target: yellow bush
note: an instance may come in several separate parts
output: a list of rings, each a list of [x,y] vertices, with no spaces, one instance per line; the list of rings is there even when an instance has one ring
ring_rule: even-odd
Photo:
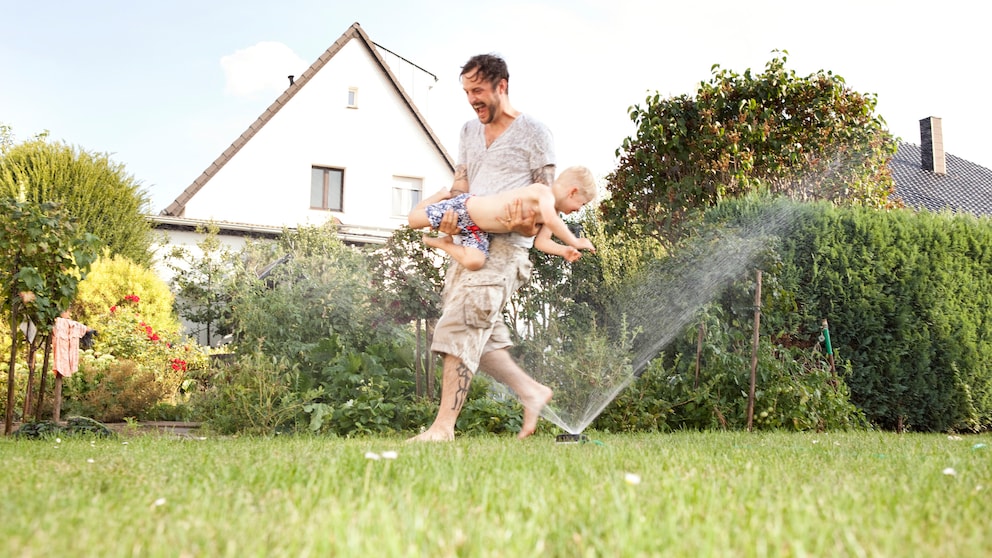
[[[88,275],[79,285],[77,296],[72,308],[73,319],[98,330],[101,320],[105,320],[111,308],[126,302],[129,297],[137,297],[136,310],[144,323],[148,325],[163,338],[176,336],[182,327],[173,310],[174,297],[168,285],[153,271],[119,255],[110,256],[106,253],[95,261]]]

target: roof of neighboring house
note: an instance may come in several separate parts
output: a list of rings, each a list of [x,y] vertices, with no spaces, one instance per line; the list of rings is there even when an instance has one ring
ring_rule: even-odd
[[[921,146],[900,142],[896,154],[888,163],[895,182],[895,195],[910,207],[935,211],[949,210],[957,213],[966,212],[981,216],[992,215],[992,170],[949,154],[945,154],[946,174],[942,175],[923,169],[921,162]]]
[[[381,70],[393,85],[405,104],[413,114],[431,141],[448,163],[454,170],[454,162],[434,132],[380,54],[372,41],[357,21],[344,33],[251,124],[215,161],[160,214],[164,216],[182,216],[187,202],[305,85],[352,39],[357,39],[367,48]]]

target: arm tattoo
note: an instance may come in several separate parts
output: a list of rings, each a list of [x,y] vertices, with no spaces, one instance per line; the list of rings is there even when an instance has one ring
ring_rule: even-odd
[[[452,410],[459,411],[466,401],[473,374],[464,363],[460,362],[457,367],[458,381],[457,388],[452,406]]]
[[[451,187],[452,192],[457,194],[462,193],[467,193],[469,188],[467,173],[467,169],[465,165],[458,165],[455,169],[455,174],[452,189]]]
[[[556,165],[550,164],[552,165],[547,165],[539,169],[534,169],[532,172],[532,182],[537,183],[541,183],[550,186],[554,182]]]

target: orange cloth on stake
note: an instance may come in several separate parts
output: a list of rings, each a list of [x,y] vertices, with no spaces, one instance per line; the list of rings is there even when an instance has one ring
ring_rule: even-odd
[[[86,325],[66,318],[56,318],[53,330],[53,370],[62,377],[67,377],[78,370],[79,356],[79,341],[89,329]]]

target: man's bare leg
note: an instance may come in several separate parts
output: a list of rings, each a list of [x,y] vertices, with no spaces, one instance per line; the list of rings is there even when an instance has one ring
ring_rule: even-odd
[[[517,438],[523,439],[533,434],[536,428],[540,412],[553,396],[553,391],[548,387],[536,381],[519,367],[513,360],[506,349],[501,349],[485,353],[481,358],[480,367],[484,372],[500,382],[506,385],[516,394],[524,408],[523,424]]]
[[[467,398],[473,374],[457,357],[445,354],[443,360],[443,370],[441,398],[437,416],[431,426],[424,432],[407,440],[410,441],[450,441],[454,439],[455,426],[459,414]]]

